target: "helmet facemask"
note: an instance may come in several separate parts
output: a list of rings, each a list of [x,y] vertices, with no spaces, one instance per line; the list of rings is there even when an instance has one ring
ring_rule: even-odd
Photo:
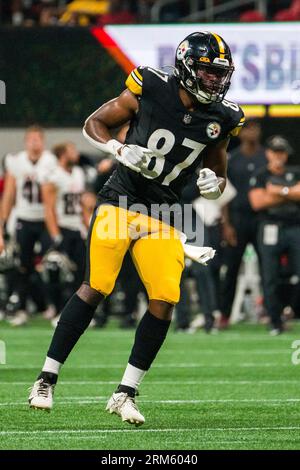
[[[181,62],[182,66],[179,71],[178,75],[184,88],[196,97],[198,101],[202,103],[221,102],[225,96],[230,86],[231,77],[234,70],[234,66],[229,64],[228,59],[215,59],[214,64],[198,61],[189,56],[183,58]]]

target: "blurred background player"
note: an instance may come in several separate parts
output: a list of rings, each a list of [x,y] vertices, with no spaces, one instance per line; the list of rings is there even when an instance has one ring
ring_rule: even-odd
[[[221,316],[218,325],[220,329],[226,328],[228,325],[235,295],[237,280],[243,256],[247,246],[250,242],[257,251],[258,216],[252,208],[249,201],[248,194],[250,186],[250,180],[256,170],[266,166],[267,161],[265,155],[265,150],[261,143],[261,128],[259,122],[252,120],[248,120],[245,124],[239,135],[240,145],[229,154],[228,167],[228,178],[236,191],[236,196],[227,204],[222,208],[223,222],[223,237],[225,244],[223,251],[223,260],[224,272],[221,278],[220,291],[220,304]]]
[[[266,143],[267,166],[257,171],[251,180],[251,188],[249,196],[252,208],[258,213],[259,221],[258,239],[261,259],[265,301],[266,308],[271,320],[271,334],[275,336],[281,333],[284,329],[282,318],[283,305],[279,290],[280,282],[280,263],[282,255],[287,254],[291,271],[291,275],[295,276],[296,283],[294,287],[295,296],[291,301],[293,307],[299,306],[300,292],[300,172],[299,167],[287,166],[288,158],[292,151],[289,142],[281,136],[272,136]]]
[[[45,140],[43,128],[37,126],[30,126],[25,133],[25,149],[15,155],[9,155],[6,160],[6,171],[1,209],[4,234],[6,233],[6,226],[13,208],[15,208],[14,215],[16,219],[15,227],[18,258],[19,262],[15,290],[18,296],[17,311],[11,321],[13,325],[18,326],[27,322],[28,318],[27,307],[27,301],[29,297],[33,299],[39,312],[45,311],[47,307],[45,287],[35,267],[36,255],[42,256],[50,246],[50,240],[45,225],[45,218],[44,207],[41,196],[40,180],[43,174],[54,171],[57,164],[55,156],[49,151],[45,149]]]
[[[71,283],[71,292],[68,291],[69,297],[77,289],[83,280],[84,273],[85,243],[83,237],[83,224],[87,228],[91,214],[89,208],[85,203],[84,193],[85,191],[85,172],[78,166],[79,158],[79,153],[74,144],[69,142],[56,145],[53,149],[53,153],[57,156],[58,165],[52,172],[48,172],[43,176],[42,193],[42,197],[45,208],[45,218],[46,224],[51,240],[51,250],[46,256],[49,265],[51,261],[51,251],[57,251],[67,256],[73,263],[73,279]],[[51,302],[55,307],[55,311],[58,312],[65,300],[65,291],[64,286],[60,284],[59,276],[55,277],[55,268],[53,274],[50,278],[49,288],[48,286]],[[55,259],[52,253],[52,259]]]
[[[214,317],[213,313],[217,310],[217,294],[212,271],[210,266],[214,260],[210,261],[206,267],[188,258],[185,258],[185,267],[181,281],[181,293],[180,300],[175,309],[176,329],[180,331],[185,331],[189,333],[195,331],[195,326],[199,324],[199,320],[191,324],[192,318],[191,305],[192,307],[191,296],[191,289],[188,288],[188,282],[191,278],[195,281],[194,285],[198,300],[198,308],[203,314],[204,320],[201,319],[200,325],[204,327],[205,331],[209,333],[213,330],[214,322]],[[199,191],[196,183],[198,176],[199,168],[189,179],[185,187],[182,192],[181,199],[182,205],[186,204],[190,204],[191,210],[186,212],[184,220],[184,233],[187,235],[189,244],[207,246],[212,246],[208,238],[204,220],[201,219],[193,205],[194,201],[198,199],[204,200],[199,197]],[[202,227],[204,239],[197,241],[195,237],[196,230]]]

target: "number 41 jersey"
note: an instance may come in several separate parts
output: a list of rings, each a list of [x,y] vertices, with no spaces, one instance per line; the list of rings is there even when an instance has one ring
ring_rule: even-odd
[[[238,134],[245,120],[243,112],[237,104],[224,100],[219,103],[204,104],[200,103],[195,111],[191,112],[184,107],[179,94],[179,85],[175,76],[166,74],[159,70],[148,67],[138,67],[132,71],[126,81],[127,88],[139,98],[139,109],[135,117],[131,120],[125,143],[138,145],[152,150],[153,154],[147,155],[140,173],[135,172],[120,164],[99,194],[100,198],[116,205],[119,195],[128,196],[127,205],[141,203],[150,208],[151,204],[172,204],[178,202],[183,187],[187,179],[201,163],[202,157],[206,147],[215,145],[229,136]]]
[[[45,150],[40,157],[37,162],[34,163],[30,160],[26,151],[22,151],[15,155],[9,155],[6,165],[7,171],[15,177],[16,185],[16,203],[15,207],[16,211],[16,216],[21,219],[35,222],[44,220],[44,206],[42,202],[40,185],[41,179],[45,173],[51,174],[56,167],[57,163],[56,157],[50,152]]]

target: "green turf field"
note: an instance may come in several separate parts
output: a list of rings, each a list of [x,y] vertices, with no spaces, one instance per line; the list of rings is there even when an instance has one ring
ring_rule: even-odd
[[[300,365],[296,366],[291,363],[292,342],[300,337],[300,325],[294,326],[293,331],[276,338],[267,335],[264,327],[240,325],[215,336],[208,336],[201,332],[191,335],[171,332],[154,366],[141,387],[139,400],[140,408],[146,418],[146,424],[139,429],[121,423],[117,417],[108,415],[104,410],[106,401],[117,384],[127,360],[134,333],[120,330],[111,327],[105,330],[91,330],[87,332],[63,369],[60,382],[56,390],[56,404],[51,414],[29,409],[26,404],[28,394],[27,390],[37,375],[52,333],[51,328],[40,320],[30,326],[15,330],[0,322],[0,338],[7,343],[7,365],[0,365],[0,449],[205,449],[300,449]]]

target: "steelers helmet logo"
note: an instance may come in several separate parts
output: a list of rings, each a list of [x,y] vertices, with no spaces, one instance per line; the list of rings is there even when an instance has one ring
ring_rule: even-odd
[[[189,47],[189,43],[188,40],[184,40],[178,47],[177,52],[177,59],[182,60],[185,55]]]
[[[208,124],[206,130],[208,137],[212,139],[215,139],[220,135],[221,131],[221,127],[219,123],[215,122],[212,122]]]

